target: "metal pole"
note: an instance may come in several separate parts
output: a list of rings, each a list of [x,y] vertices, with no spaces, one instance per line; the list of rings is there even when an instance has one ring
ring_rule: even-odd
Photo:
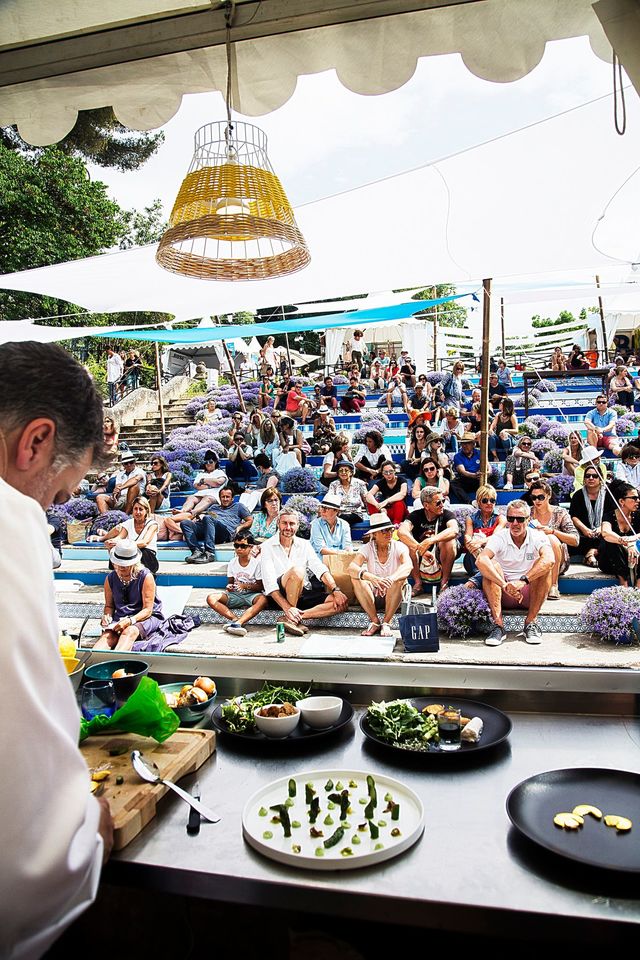
[[[502,354],[502,358],[506,360],[505,336],[504,321],[504,299],[502,296],[500,299],[501,327],[501,334]]]
[[[480,451],[481,455],[480,484],[487,484],[488,466],[489,400],[489,351],[490,327],[491,279],[483,279],[483,330],[481,368],[481,434]]]
[[[162,392],[162,374],[161,370],[159,346],[157,340],[155,343],[155,361],[157,385],[159,410],[160,416],[160,423],[162,442],[164,446],[166,439],[166,433],[164,407]]]
[[[605,365],[608,361],[608,348],[606,336],[606,332],[604,310],[602,298],[599,293],[598,299],[603,346],[603,358],[600,365]],[[597,274],[595,278],[597,289],[600,290],[600,278]]]
[[[289,342],[288,334],[285,330],[285,337],[287,356],[288,360],[289,374],[293,376],[293,368],[291,358]],[[284,305],[281,305],[282,316],[283,322],[285,319]]]
[[[223,338],[222,343],[225,354],[230,370],[230,374],[237,392],[240,408],[244,414],[247,412],[244,400],[230,353],[225,340]]]
[[[437,371],[437,323],[438,319],[437,306],[438,305],[434,304],[434,313],[433,322],[434,326],[433,339],[433,366],[434,372]],[[436,299],[436,288],[434,285],[433,290],[433,299]]]

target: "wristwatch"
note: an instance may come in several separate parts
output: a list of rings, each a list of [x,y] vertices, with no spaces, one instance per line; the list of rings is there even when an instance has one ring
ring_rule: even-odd
[[[520,578],[521,582],[525,583],[525,584],[529,585],[530,582],[527,576],[525,575],[521,577]]]

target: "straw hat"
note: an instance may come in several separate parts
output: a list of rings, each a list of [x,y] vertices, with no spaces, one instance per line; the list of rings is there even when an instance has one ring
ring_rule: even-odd
[[[133,541],[127,539],[117,540],[115,546],[111,552],[111,560],[114,565],[125,567],[133,566],[139,562],[141,558],[141,552]]]
[[[469,443],[474,443],[475,445],[476,440],[475,435],[470,433],[465,433],[460,440],[460,444]]]
[[[394,529],[394,525],[386,512],[379,512],[379,513],[370,515],[369,520],[369,533],[372,534],[378,532]]]

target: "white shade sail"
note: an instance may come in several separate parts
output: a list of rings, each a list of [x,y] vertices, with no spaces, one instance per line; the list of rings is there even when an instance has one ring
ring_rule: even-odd
[[[640,103],[635,95],[627,104],[629,121],[626,137],[617,136],[610,121],[611,101],[608,97],[438,163],[297,208],[296,216],[312,252],[312,263],[306,270],[288,277],[258,282],[212,282],[176,276],[156,266],[154,245],[0,277],[0,287],[46,294],[101,312],[140,310],[165,311],[183,319],[350,295],[363,290],[379,291],[455,281],[473,289],[481,277],[504,278],[557,271],[588,270],[593,274],[614,261],[607,253],[631,263],[640,249],[640,222],[637,217],[640,175],[632,176],[640,155]],[[600,251],[592,245],[595,234]]]
[[[333,69],[346,88],[364,95],[379,95],[398,88],[412,78],[419,57],[459,53],[468,69],[478,77],[497,82],[512,82],[528,74],[540,61],[547,41],[587,35],[596,54],[610,60],[611,47],[590,0],[461,0],[451,5],[442,0],[420,3],[409,0],[335,0],[330,4],[317,0],[289,0],[285,3],[243,1],[237,4],[234,32],[238,82],[234,102],[238,111],[253,117],[275,110],[293,96],[299,76]],[[57,0],[53,3],[6,0],[0,6],[0,85],[0,125],[17,124],[22,138],[39,146],[60,140],[73,127],[78,111],[112,105],[119,119],[132,129],[149,130],[163,125],[178,111],[183,95],[225,89],[224,11],[203,0]],[[633,45],[622,57],[634,58]],[[607,8],[608,23],[616,20]]]

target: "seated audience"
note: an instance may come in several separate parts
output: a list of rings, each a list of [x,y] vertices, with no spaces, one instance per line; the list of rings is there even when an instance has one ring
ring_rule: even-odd
[[[640,525],[636,516],[638,508],[639,497],[637,489],[629,484],[622,484],[616,491],[617,505],[604,514],[602,524],[602,536],[598,552],[598,565],[603,572],[616,576],[620,585],[624,586],[635,585],[637,581],[638,549],[637,544],[640,533]]]
[[[364,388],[360,383],[358,376],[351,376],[349,380],[349,385],[342,397],[340,402],[340,406],[343,411],[348,414],[358,414],[366,403],[366,392]]]
[[[574,479],[574,492],[578,490],[582,489],[584,481],[584,473],[588,466],[592,465],[602,476],[603,481],[607,481],[607,469],[605,464],[602,460],[602,453],[594,447],[589,445],[582,446],[580,461],[575,470]]]
[[[295,383],[287,394],[287,398],[285,408],[286,413],[291,417],[300,418],[302,424],[305,424],[311,408],[310,403],[303,392],[301,384]]]
[[[360,446],[353,459],[355,467],[356,477],[368,483],[377,480],[380,476],[381,467],[382,463],[392,459],[391,452],[385,444],[381,433],[374,429],[365,433],[365,443]]]
[[[337,433],[335,423],[330,413],[330,408],[322,404],[318,409],[314,417],[313,424],[313,434],[311,442],[311,452],[316,455],[325,455],[329,451],[332,442],[335,438]]]
[[[616,463],[614,471],[615,478],[619,480],[632,485],[637,489],[640,488],[640,447],[632,443],[627,443],[620,452],[620,461]]]
[[[277,532],[277,518],[282,502],[282,498],[280,492],[274,487],[270,487],[264,490],[260,498],[260,510],[253,515],[250,529],[250,533],[256,542],[260,543],[272,536]]]
[[[450,485],[448,480],[444,475],[443,469],[432,456],[427,456],[421,461],[419,473],[413,484],[411,495],[414,501],[413,508],[418,509],[421,507],[420,496],[422,490],[427,486],[435,486],[442,494],[448,502]]]
[[[253,463],[253,448],[246,442],[245,435],[240,431],[236,431],[229,447],[228,456],[228,462],[226,470],[228,479],[242,486],[258,479],[258,472]]]
[[[299,513],[285,506],[280,512],[278,520],[278,533],[263,543],[261,550],[261,563],[264,592],[282,610],[285,631],[297,637],[309,632],[304,620],[330,617],[347,609],[348,599],[337,586],[333,577],[317,555],[309,541],[296,536],[299,526]]]
[[[256,453],[260,453],[264,454],[274,462],[280,450],[280,443],[274,419],[265,419],[261,425],[257,439],[256,446]]]
[[[291,417],[287,415],[280,418],[280,423],[279,438],[280,448],[283,454],[289,453],[294,455],[300,466],[304,466],[306,461],[305,452],[309,450],[309,446],[302,433]],[[276,460],[275,465],[279,466]]]
[[[565,371],[567,368],[567,359],[564,355],[560,346],[557,346],[554,350],[550,362],[551,371]]]
[[[246,624],[268,605],[268,600],[263,591],[260,555],[253,557],[252,552],[255,542],[252,534],[236,534],[234,541],[234,556],[227,566],[227,584],[224,592],[215,599],[215,593],[207,595],[207,602],[210,607],[230,622],[222,628],[231,635],[242,636],[247,633]]]
[[[541,465],[532,450],[532,439],[526,435],[522,435],[513,450],[507,457],[505,463],[505,477],[504,490],[511,490],[515,487],[520,487],[524,485],[524,476],[533,470],[540,470]]]
[[[111,494],[96,494],[96,504],[100,513],[105,513],[109,510],[118,509],[131,514],[133,503],[136,498],[141,495],[146,485],[146,477],[142,468],[136,465],[136,458],[132,453],[128,452],[122,456],[122,469],[115,474],[115,485]]]
[[[256,467],[258,477],[254,484],[257,490],[277,487],[280,481],[280,476],[276,470],[272,467],[272,462],[269,456],[263,452],[258,452],[254,458],[254,466]]]
[[[220,491],[228,482],[227,474],[220,467],[218,458],[212,450],[206,450],[204,458],[204,469],[196,475],[193,482],[195,493],[189,495],[185,501],[182,508],[173,508],[171,513],[176,514],[186,513],[195,516],[204,512],[211,506],[220,502]]]
[[[350,445],[350,439],[346,433],[339,433],[333,440],[330,447],[323,460],[321,477],[320,475],[320,481],[323,485],[328,487],[331,482],[337,479],[337,464],[343,460],[351,460]]]
[[[514,409],[513,401],[509,397],[505,397],[500,403],[498,412],[490,423],[488,443],[491,458],[495,461],[499,460],[498,452],[509,453],[515,445],[518,437],[518,424]]]
[[[351,461],[345,460],[337,463],[337,479],[329,484],[329,493],[333,496],[338,498],[341,504],[340,515],[350,526],[356,523],[361,522],[368,511],[367,502],[367,492],[366,483],[354,476],[355,466]]]
[[[276,395],[276,389],[272,377],[273,376],[265,375],[262,379],[258,397],[258,401],[259,409],[270,407],[274,404]]]
[[[402,350],[399,363],[399,372],[406,389],[413,388],[416,386],[416,367],[411,359],[407,350]]]
[[[104,425],[103,430],[105,453],[115,458],[119,450],[129,451],[128,443],[123,442],[119,442],[119,430],[113,417],[108,415],[104,419]]]
[[[132,517],[126,521],[117,525],[108,531],[98,529],[96,534],[86,538],[91,542],[103,542],[107,545],[107,549],[111,552],[117,540],[126,539],[136,544],[141,553],[141,562],[154,576],[159,568],[157,553],[158,524],[152,514],[149,501],[144,496],[140,496],[135,499],[132,509]]]
[[[478,573],[476,562],[477,556],[486,545],[490,537],[498,530],[504,527],[506,523],[505,516],[496,511],[497,494],[495,488],[487,483],[479,487],[476,497],[476,510],[465,519],[465,528],[463,541],[466,552],[463,560],[464,568],[471,578],[466,586],[482,588],[482,577]]]
[[[507,396],[507,387],[499,381],[497,372],[490,374],[489,381],[489,399],[491,407],[496,413],[499,409],[501,401]]]
[[[409,444],[407,456],[401,465],[401,472],[409,479],[413,481],[417,478],[420,470],[420,465],[423,457],[428,455],[428,451],[427,440],[428,432],[423,424],[417,424],[412,429],[409,436]]]
[[[586,565],[594,568],[598,566],[598,555],[601,544],[603,515],[605,508],[605,501],[613,506],[613,502],[601,475],[595,467],[588,467],[584,473],[584,485],[582,489],[575,492],[571,498],[569,512],[580,538],[577,551],[582,554]]]
[[[160,652],[168,645],[179,643],[196,624],[191,618],[178,615],[165,619],[162,610],[162,605],[156,594],[156,586],[153,574],[142,565],[140,552],[135,543],[125,539],[117,541],[111,553],[113,571],[108,574],[104,583],[105,602],[101,624],[103,633],[94,646],[94,650],[106,650],[129,651],[133,649]]]
[[[398,393],[400,400],[400,404],[407,413],[408,400],[407,399],[407,389],[402,379],[399,375],[388,378],[387,387],[386,401],[388,414],[392,411],[394,394]]]
[[[548,536],[554,555],[554,564],[549,592],[548,599],[560,599],[559,576],[566,572],[570,564],[569,548],[577,548],[579,544],[579,535],[568,511],[560,506],[552,506],[550,502],[552,493],[551,487],[544,481],[540,480],[531,485],[529,492],[532,502],[531,525]]]
[[[145,490],[146,496],[150,505],[151,513],[155,513],[162,505],[164,501],[169,499],[172,475],[165,457],[156,454],[151,461],[151,470],[147,475],[147,484]]]
[[[614,371],[614,374],[609,381],[609,398],[613,398],[614,402],[633,410],[634,402],[634,388],[633,383],[629,376],[627,368],[622,365],[617,365]]]
[[[414,596],[422,592],[423,584],[422,578],[425,571],[429,571],[429,578],[441,579],[441,591],[448,586],[452,568],[459,551],[458,544],[459,526],[454,514],[445,508],[444,498],[437,488],[428,486],[423,489],[420,496],[422,509],[410,511],[408,518],[398,527],[398,539],[408,546],[412,560],[414,581],[412,592]]]
[[[477,567],[482,576],[482,586],[491,611],[491,618],[496,625],[484,640],[487,646],[498,646],[507,638],[503,624],[503,609],[527,610],[524,628],[521,635],[528,644],[541,644],[542,632],[536,618],[548,595],[551,584],[554,560],[552,548],[545,534],[529,526],[530,507],[521,500],[513,500],[508,505],[506,517],[507,527],[494,533],[476,559]]]
[[[393,538],[394,525],[389,516],[382,512],[369,518],[370,541],[360,546],[358,552],[349,567],[356,599],[369,618],[369,624],[362,632],[362,636],[371,636],[380,632],[382,636],[389,637],[393,635],[391,625],[394,616],[401,602],[403,589],[412,570],[412,563],[408,548],[405,544]],[[383,619],[380,625],[378,614],[379,609],[383,611]]]
[[[383,462],[381,466],[381,476],[368,491],[366,498],[369,513],[374,514],[382,511],[386,512],[394,524],[399,524],[404,520],[407,514],[406,500],[408,491],[406,478],[396,473],[395,465],[391,460]]]
[[[212,423],[217,420],[222,419],[223,415],[221,410],[216,405],[215,399],[211,398],[208,401],[204,410],[202,418],[205,423]]]
[[[600,449],[608,449],[617,456],[623,444],[617,439],[616,430],[617,414],[614,409],[609,408],[607,399],[604,394],[599,394],[596,399],[596,407],[585,415],[585,425],[587,429],[587,444]]]
[[[352,545],[351,530],[349,524],[339,516],[341,505],[340,499],[328,492],[320,503],[319,510],[319,517],[314,518],[311,524],[310,535],[310,542],[317,555],[321,558],[331,554],[338,554],[352,551]]]
[[[323,382],[323,386],[321,390],[321,399],[324,404],[331,409],[335,411],[338,407],[337,389],[331,376],[326,376]]]
[[[460,448],[453,458],[453,468],[454,476],[450,484],[451,500],[458,503],[469,503],[473,500],[480,483],[480,452],[475,446],[475,437],[471,434],[463,434],[460,443]]]
[[[227,543],[232,541],[236,533],[251,526],[251,515],[243,504],[233,502],[233,493],[228,487],[220,491],[220,504],[214,509],[210,509],[208,513],[200,515],[195,519],[184,519],[180,524],[183,535],[191,551],[191,555],[185,559],[185,563],[203,564],[213,562],[215,558],[215,543]],[[203,542],[203,548],[199,545]]]
[[[563,449],[562,454],[563,467],[562,472],[564,475],[575,476],[577,468],[579,467],[582,456],[583,441],[580,435],[577,431],[571,431],[568,437],[567,446]]]
[[[463,423],[459,417],[457,409],[453,407],[449,407],[445,412],[444,420],[434,426],[434,432],[439,433],[443,440],[445,451],[455,454],[458,450],[460,440],[466,431]]]

